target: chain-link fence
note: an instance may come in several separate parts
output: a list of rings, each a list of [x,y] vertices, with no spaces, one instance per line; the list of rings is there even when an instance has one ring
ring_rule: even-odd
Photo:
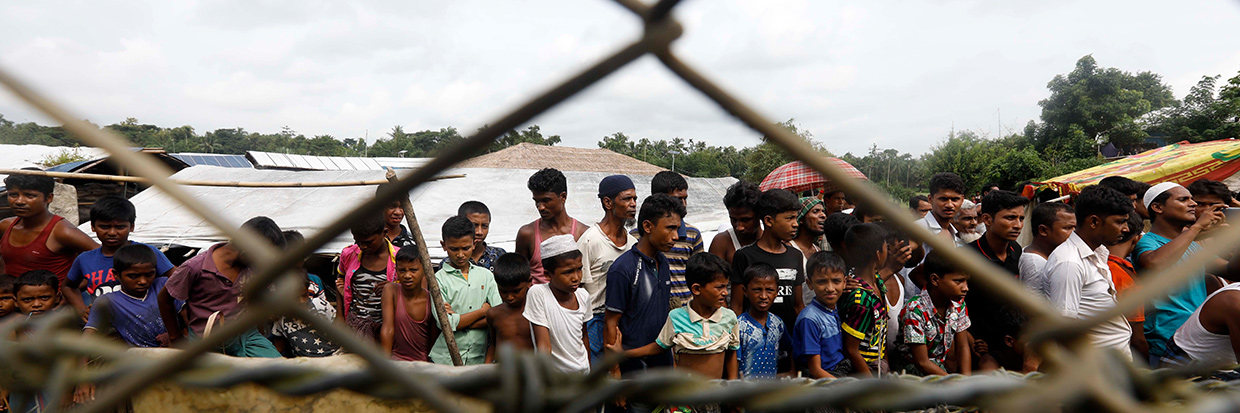
[[[490,403],[496,411],[585,411],[618,398],[670,404],[723,403],[769,412],[827,408],[874,410],[915,410],[949,406],[966,406],[994,411],[1187,409],[1205,411],[1238,411],[1240,403],[1231,383],[1218,381],[1190,382],[1184,379],[1212,372],[1212,368],[1150,371],[1091,345],[1086,336],[1091,326],[1129,311],[1183,283],[1209,259],[1240,243],[1240,226],[1222,231],[1204,250],[1176,266],[1144,276],[1141,288],[1121,299],[1118,306],[1105,313],[1082,320],[1063,319],[1048,303],[1026,292],[1012,277],[982,258],[953,248],[951,243],[914,224],[910,216],[868,182],[846,178],[845,173],[814,152],[810,145],[742,102],[671,51],[670,46],[682,33],[682,26],[669,15],[680,1],[664,0],[652,5],[635,0],[614,0],[644,22],[643,35],[580,73],[537,95],[395,183],[291,251],[281,253],[249,231],[237,228],[168,180],[170,172],[147,155],[129,150],[130,143],[113,133],[93,127],[1,69],[0,81],[26,102],[62,124],[86,145],[103,148],[134,174],[145,178],[231,238],[241,249],[257,252],[256,271],[245,287],[249,308],[201,340],[193,341],[169,358],[155,361],[103,339],[85,337],[70,327],[71,313],[5,324],[0,333],[7,337],[24,330],[22,341],[0,343],[0,385],[9,390],[15,412],[38,396],[54,402],[71,393],[80,382],[104,383],[96,400],[72,408],[76,411],[101,412],[113,409],[154,382],[171,379],[190,386],[225,387],[250,381],[284,394],[305,395],[341,388],[385,398],[419,399],[438,411],[452,411],[454,397],[472,397]],[[939,251],[1029,317],[1028,345],[1042,357],[1046,373],[911,378],[809,380],[738,382],[708,381],[669,371],[648,373],[627,381],[612,380],[603,367],[586,376],[558,374],[543,355],[506,353],[498,366],[445,377],[410,371],[388,360],[375,346],[299,306],[297,296],[304,293],[304,285],[286,270],[357,222],[445,170],[490,146],[502,133],[518,127],[645,54],[655,55],[670,71],[739,120],[830,179],[857,201],[869,204],[914,238]],[[230,368],[203,355],[241,333],[278,314],[301,318],[368,363],[364,372],[338,373],[303,367]],[[103,360],[102,367],[87,369],[80,362],[86,357]],[[46,407],[53,412],[61,407],[53,402]]]

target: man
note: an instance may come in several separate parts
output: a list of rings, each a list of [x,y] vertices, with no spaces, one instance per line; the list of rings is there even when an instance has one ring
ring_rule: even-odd
[[[1122,176],[1110,176],[1099,181],[1099,185],[1105,186],[1114,189],[1127,196],[1131,199],[1135,210],[1143,219],[1150,219],[1148,212],[1142,200],[1146,191],[1151,188],[1150,184],[1133,180]]]
[[[721,231],[715,236],[710,245],[709,252],[722,258],[730,264],[736,251],[755,242],[761,237],[762,231],[761,222],[756,215],[756,206],[762,194],[757,185],[743,181],[739,181],[728,188],[723,200],[724,204],[728,211],[731,226],[725,231]]]
[[[929,199],[923,195],[917,195],[909,199],[909,210],[914,213],[917,219],[923,219],[931,210],[931,205]]]
[[[1019,273],[1019,262],[1021,255],[1021,247],[1016,241],[1023,228],[1024,211],[1028,200],[1013,192],[998,190],[992,190],[984,197],[980,209],[981,221],[987,225],[987,230],[976,241],[969,243],[967,247],[977,252],[1013,277],[1017,277]],[[996,324],[990,318],[997,314],[1004,300],[984,283],[974,283],[965,300],[974,323],[969,329],[973,336],[996,348],[1001,344],[993,329]]]
[[[1019,277],[1027,288],[1045,297],[1047,296],[1045,268],[1048,256],[1076,230],[1076,216],[1071,206],[1060,202],[1050,202],[1037,204],[1033,210],[1030,220],[1031,230],[1033,237],[1031,242],[1022,252],[1019,264]]]
[[[685,280],[685,270],[689,257],[695,253],[704,251],[701,233],[697,228],[687,223],[682,217],[681,224],[675,244],[671,250],[665,253],[671,272],[671,294],[670,309],[678,308],[688,303],[692,295]],[[677,173],[669,171],[661,171],[653,177],[651,183],[651,194],[666,194],[678,200],[687,210],[688,184],[684,177]]]
[[[929,197],[930,211],[915,223],[924,227],[931,233],[949,240],[957,246],[962,245],[957,232],[951,223],[964,199],[965,186],[963,181],[958,175],[948,172],[934,174],[929,181],[930,199]],[[924,280],[921,275],[921,268],[912,268],[900,272],[904,279],[905,297],[911,297],[919,295],[921,291],[920,285],[924,285]],[[921,263],[933,247],[928,244],[923,243],[919,251],[915,251],[912,258],[913,262]]]
[[[977,240],[985,230],[984,226],[979,225],[978,214],[979,216],[979,205],[967,199],[962,202],[960,209],[952,220],[952,226],[960,236],[962,243],[969,243]]]
[[[1095,185],[1085,188],[1076,199],[1077,229],[1067,240],[1051,253],[1047,264],[1048,288],[1051,303],[1059,309],[1065,317],[1083,319],[1108,311],[1116,305],[1116,292],[1108,265],[1109,251],[1106,246],[1118,242],[1127,229],[1128,216],[1132,210],[1129,198],[1110,188]],[[1116,351],[1131,358],[1131,330],[1123,315],[1117,315],[1089,328],[1089,338],[1095,346]]]
[[[828,216],[837,212],[842,212],[848,208],[848,200],[846,195],[841,189],[833,188],[827,188],[824,192],[822,198],[825,214]]]
[[[1150,274],[1155,271],[1181,262],[1199,251],[1201,247],[1196,240],[1202,233],[1210,231],[1225,221],[1221,205],[1197,215],[1197,206],[1190,192],[1179,184],[1164,182],[1150,188],[1143,199],[1152,221],[1150,231],[1138,241],[1133,253],[1134,261],[1138,274]],[[1218,258],[1207,268],[1200,268],[1187,284],[1172,292],[1165,298],[1154,300],[1149,307],[1144,324],[1145,334],[1149,348],[1151,365],[1156,368],[1160,359],[1169,354],[1168,343],[1175,331],[1182,325],[1192,312],[1203,304],[1207,296],[1207,272],[1212,272],[1231,280],[1240,279],[1240,259],[1228,261]]]
[[[607,273],[613,262],[637,243],[637,238],[624,229],[636,219],[637,205],[635,187],[631,179],[623,175],[611,175],[600,181],[598,194],[604,213],[603,220],[586,230],[576,243],[582,254],[582,283],[589,294],[592,317],[587,323],[589,342],[588,350],[591,363],[597,361],[603,349],[603,334],[606,292]]]
[[[983,185],[981,192],[981,198],[986,198],[984,197],[992,191],[1000,190],[999,185],[995,183],[987,183]]]
[[[802,267],[808,264],[808,257],[819,251],[821,241],[825,232],[824,225],[826,218],[822,201],[815,197],[801,197],[799,200],[802,206],[798,214],[798,228],[796,236],[789,245],[800,251],[802,256]],[[814,291],[807,285],[802,285],[802,294],[803,302],[811,302],[814,298]]]
[[[515,252],[530,259],[531,273],[535,283],[547,283],[548,279],[542,268],[539,246],[544,239],[557,235],[572,234],[575,240],[580,238],[588,227],[567,214],[564,207],[567,197],[567,188],[566,177],[558,170],[551,168],[545,168],[532,175],[527,182],[527,186],[531,193],[540,217],[534,221],[521,227],[516,237]]]
[[[1193,201],[1196,203],[1195,214],[1201,216],[1216,209],[1226,208],[1231,204],[1232,198],[1229,188],[1221,182],[1204,179],[1200,179],[1188,185],[1187,189],[1193,197]],[[1203,234],[1203,238],[1209,238],[1210,234]]]

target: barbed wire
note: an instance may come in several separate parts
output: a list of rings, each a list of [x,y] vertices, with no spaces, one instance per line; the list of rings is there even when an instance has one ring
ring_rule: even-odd
[[[20,339],[0,343],[0,384],[11,391],[19,409],[37,398],[60,401],[80,383],[105,383],[97,400],[74,408],[84,412],[103,412],[119,405],[155,381],[171,379],[187,386],[221,388],[249,382],[287,395],[309,395],[340,388],[382,398],[417,399],[438,410],[450,411],[452,396],[485,400],[497,411],[586,411],[618,399],[668,404],[722,403],[763,411],[800,411],[825,407],[870,410],[916,410],[949,407],[1003,411],[1080,410],[1095,408],[1126,411],[1163,410],[1234,411],[1240,409],[1240,385],[1222,380],[1186,381],[1196,377],[1230,377],[1215,373],[1217,366],[1197,366],[1149,371],[1088,343],[1087,329],[1167,293],[1187,281],[1206,260],[1240,242],[1240,225],[1221,231],[1204,250],[1178,265],[1144,276],[1137,292],[1122,298],[1116,308],[1084,320],[1063,319],[1045,300],[1035,297],[995,265],[923,229],[869,182],[848,179],[844,172],[816,153],[807,142],[772,122],[674,54],[669,47],[684,30],[670,15],[680,1],[664,0],[651,5],[635,0],[614,0],[643,21],[642,36],[574,76],[533,97],[398,181],[283,255],[248,230],[239,229],[168,180],[170,172],[148,155],[128,150],[129,142],[111,131],[97,129],[0,68],[0,81],[21,99],[62,124],[86,144],[103,148],[135,175],[143,177],[256,256],[256,272],[244,288],[250,306],[209,335],[162,359],[95,337],[84,337],[70,325],[73,315],[61,312],[30,320],[12,320],[0,326],[0,334]],[[1047,372],[1022,375],[1006,372],[984,375],[917,378],[898,374],[881,379],[750,381],[712,381],[677,371],[653,371],[624,380],[610,380],[605,371],[620,360],[610,358],[586,376],[559,373],[544,356],[501,349],[501,363],[446,375],[429,374],[388,360],[373,344],[296,304],[301,283],[287,270],[356,223],[445,170],[490,146],[502,133],[520,126],[647,53],[655,55],[671,72],[796,159],[825,175],[851,196],[872,206],[912,237],[941,252],[1011,304],[1031,315],[1030,347],[1044,358]],[[364,361],[365,369],[341,373],[304,366],[237,367],[209,352],[229,339],[277,315],[300,318]],[[85,358],[101,360],[97,367],[83,367]],[[59,403],[48,403],[48,411],[59,411]]]

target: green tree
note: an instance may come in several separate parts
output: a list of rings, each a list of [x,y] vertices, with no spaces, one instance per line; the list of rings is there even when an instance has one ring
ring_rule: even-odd
[[[522,143],[531,143],[539,145],[552,146],[561,143],[561,137],[558,135],[542,136],[539,125],[530,125],[525,131],[510,130],[503,135],[487,149],[488,153],[497,151]]]
[[[1187,140],[1191,142],[1201,142],[1219,139],[1240,137],[1240,75],[1236,75],[1220,88],[1215,86],[1220,76],[1205,76],[1191,89],[1182,101],[1156,113],[1150,123],[1151,132],[1169,137],[1173,141]]]
[[[1038,149],[1053,147],[1063,139],[1075,139],[1073,127],[1080,130],[1084,137],[1094,144],[1109,142],[1119,147],[1131,146],[1141,142],[1148,135],[1136,124],[1141,117],[1155,110],[1173,105],[1175,100],[1170,87],[1163,83],[1160,75],[1149,72],[1141,72],[1134,74],[1114,68],[1100,68],[1092,55],[1086,55],[1077,61],[1074,70],[1066,75],[1056,75],[1047,85],[1052,95],[1038,103],[1042,108],[1041,120],[1043,124],[1038,137]],[[1075,147],[1078,143],[1067,143],[1062,147]]]

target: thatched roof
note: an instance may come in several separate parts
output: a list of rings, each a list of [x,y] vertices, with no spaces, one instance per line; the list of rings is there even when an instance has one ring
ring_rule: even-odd
[[[521,143],[503,150],[469,159],[456,166],[462,168],[489,168],[532,169],[553,168],[564,171],[605,172],[630,175],[654,175],[666,169],[605,149],[591,149],[540,145],[529,143]]]

